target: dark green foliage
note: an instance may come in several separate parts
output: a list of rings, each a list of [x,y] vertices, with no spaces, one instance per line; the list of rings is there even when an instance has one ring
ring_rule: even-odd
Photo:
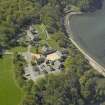
[[[16,77],[19,82],[20,86],[24,88],[27,92],[27,94],[23,102],[23,105],[95,105],[96,103],[100,103],[104,104],[105,96],[105,82],[104,84],[105,79],[102,77],[96,74],[93,69],[89,66],[87,61],[84,58],[78,51],[68,40],[61,31],[62,31],[61,24],[61,18],[64,14],[64,8],[71,4],[79,7],[81,10],[86,11],[91,11],[95,10],[100,7],[101,7],[102,3],[101,0],[98,3],[97,0],[0,0],[0,44],[4,45],[8,45],[9,44],[11,39],[17,36],[18,33],[21,32],[21,28],[30,23],[33,18],[35,19],[39,19],[41,23],[44,23],[49,33],[53,35],[52,37],[58,44],[59,42],[59,46],[65,48],[66,46],[68,51],[69,49],[69,55],[70,59],[67,62],[67,66],[66,70],[62,73],[55,75],[46,75],[46,77],[37,81],[37,83],[33,83],[32,81],[26,81],[23,77],[24,72],[23,68],[26,63],[22,57],[16,53],[15,57],[14,62],[16,69],[15,71]]]
[[[95,70],[91,69],[91,68],[88,64],[88,63],[84,58],[78,51],[74,46],[70,45],[71,46],[69,53],[70,51],[70,58],[72,59],[72,63],[70,63],[67,69],[61,73],[56,74],[52,74],[46,75],[46,77],[40,79],[35,83],[31,85],[31,88],[29,85],[28,93],[23,102],[23,105],[96,105],[96,104],[100,105],[100,103],[104,104],[105,96],[105,78],[104,78],[95,72]],[[76,55],[71,55],[71,52]]]
[[[22,56],[19,54],[17,53],[13,56],[15,56],[14,60],[15,68],[15,76],[20,86],[21,87],[25,87],[25,83],[26,83],[24,78],[23,77],[24,72],[24,68],[26,64],[26,62]]]
[[[56,75],[50,75],[45,78],[38,80],[37,83],[33,84],[33,85],[30,92],[27,95],[27,96],[23,102],[23,105],[96,105],[94,104],[104,102],[105,95],[104,93],[104,89],[105,85],[100,83],[101,84],[99,88],[99,83],[98,85],[97,80],[99,80],[101,81],[101,78],[97,78],[94,74],[94,73],[91,75],[92,72],[84,74],[84,75],[79,78],[75,72],[71,70],[67,71],[67,72]],[[105,80],[103,77],[102,79],[104,79]],[[96,92],[98,91],[99,93]]]
[[[32,17],[36,17],[38,14],[39,6],[38,4],[28,0],[0,0],[0,44],[4,45],[8,45],[8,42],[9,44],[12,38],[13,40],[14,36],[16,39],[17,34],[21,31],[21,27],[23,27],[25,25],[29,24],[32,19]]]
[[[83,11],[91,11],[92,12],[98,10],[96,9],[101,9],[102,7],[103,0],[78,0],[77,4],[81,9]]]
[[[69,5],[71,4],[79,7],[81,10],[86,11],[93,11],[102,7],[102,2],[103,0],[68,0],[0,0],[0,44],[4,46],[8,46],[8,44],[11,44],[11,40],[16,38],[18,34],[18,33],[22,31],[22,27],[23,27],[31,23],[32,20],[36,21],[35,22],[39,20],[45,24],[48,31],[48,32],[52,33],[56,32],[61,29],[60,17],[63,15],[64,9],[65,8]]]

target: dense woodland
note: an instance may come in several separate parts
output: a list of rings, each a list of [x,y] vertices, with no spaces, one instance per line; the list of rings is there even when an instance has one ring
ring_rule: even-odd
[[[105,78],[89,66],[88,62],[78,50],[70,43],[68,47],[69,52],[69,56],[70,55],[65,63],[65,67],[66,67],[64,71],[60,73],[56,74],[51,74],[47,75],[43,78],[38,79],[37,82],[30,81],[26,81],[23,77],[22,79],[22,74],[24,73],[23,68],[26,63],[22,57],[20,55],[16,54],[16,58],[14,61],[16,69],[16,77],[20,86],[21,87],[26,91],[26,95],[22,103],[22,105],[105,105]]]
[[[38,22],[43,22],[46,26],[49,32],[55,32],[59,30],[61,30],[60,17],[63,16],[64,8],[65,8],[70,5],[74,5],[78,7],[82,10],[86,11],[93,10],[93,12],[96,8],[100,8],[102,5],[102,0],[0,0],[0,46],[7,47],[12,43],[12,39],[17,37],[24,27],[25,27],[32,22],[32,20],[37,23]]]
[[[21,87],[25,90],[26,94],[26,95],[22,103],[22,105],[105,105],[105,78],[89,66],[88,62],[83,56],[72,44],[73,43],[69,43],[68,49],[69,51],[69,55],[70,55],[65,63],[65,67],[66,67],[64,71],[60,73],[56,74],[51,74],[47,75],[43,78],[39,78],[37,81],[37,82],[30,81],[26,81],[22,76],[23,72],[24,74],[23,68],[26,63],[22,57],[20,55],[16,54],[16,58],[14,61],[16,69],[15,68],[16,75],[17,73],[16,77],[20,86]]]
[[[15,73],[16,71],[16,77],[19,82],[20,86],[21,87],[25,90],[27,94],[24,99],[22,105],[105,105],[105,79],[89,66],[88,63],[75,47],[70,43],[67,47],[69,51],[70,55],[67,62],[65,62],[65,66],[67,66],[65,71],[59,74],[53,75],[46,75],[46,77],[42,79],[40,79],[35,83],[31,82],[33,81],[28,81],[28,82],[24,80],[21,75],[23,74],[23,67],[25,63],[24,59],[20,56],[16,54],[16,57],[14,61],[16,68]],[[55,34],[59,32],[63,33],[61,18],[64,16],[64,9],[69,6],[71,5],[75,5],[77,7],[81,10],[86,12],[91,11],[95,11],[96,9],[100,9],[102,6],[102,0],[0,0],[0,46],[7,48],[12,46],[12,44],[11,40],[17,37],[27,26],[33,22],[36,24],[44,23],[49,33],[56,35],[58,34]],[[63,44],[61,45],[65,45],[64,43],[68,43],[68,41],[66,38],[62,36],[61,41]]]

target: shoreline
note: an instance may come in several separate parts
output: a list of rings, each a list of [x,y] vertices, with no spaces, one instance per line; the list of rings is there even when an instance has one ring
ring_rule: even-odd
[[[80,49],[79,50],[85,57],[89,62],[90,65],[101,74],[105,77],[105,68],[97,62],[96,63],[95,59],[87,54],[86,51],[85,51],[79,46],[78,45],[72,38],[72,36],[71,38],[72,32],[70,26],[70,17],[74,15],[79,15],[84,13],[81,12],[72,12],[68,13],[65,17],[64,21],[64,25],[66,29],[68,36],[71,41],[76,47],[76,48]]]

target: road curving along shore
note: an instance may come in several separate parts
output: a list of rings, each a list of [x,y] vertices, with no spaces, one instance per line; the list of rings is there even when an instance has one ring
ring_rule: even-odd
[[[68,33],[69,38],[71,41],[80,51],[85,57],[89,62],[92,67],[104,76],[105,76],[105,68],[95,60],[93,56],[91,56],[83,49],[79,46],[73,38],[72,35],[73,35],[72,32],[71,27],[69,26],[71,26],[70,22],[70,18],[74,15],[82,15],[82,12],[71,12],[69,13],[65,16],[64,23],[66,29],[67,35]]]

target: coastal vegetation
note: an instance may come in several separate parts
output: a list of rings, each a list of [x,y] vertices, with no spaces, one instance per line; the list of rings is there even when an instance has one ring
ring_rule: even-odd
[[[46,0],[0,0],[0,48],[3,49],[11,48],[12,49],[8,49],[13,52],[14,59],[12,63],[11,64],[12,59],[7,56],[2,56],[4,57],[0,59],[0,70],[2,70],[0,74],[2,75],[0,80],[0,91],[4,92],[0,95],[1,100],[0,104],[5,105],[16,105],[23,95],[23,93],[18,89],[13,80],[14,78],[11,78],[13,74],[12,71],[14,68],[15,77],[16,80],[21,88],[25,91],[26,94],[21,105],[89,105],[100,104],[104,105],[105,93],[105,85],[104,81],[105,81],[104,77],[99,74],[89,66],[88,62],[78,50],[74,47],[65,34],[65,30],[63,26],[63,18],[65,14],[65,10],[71,9],[72,6],[76,6],[79,10],[87,12],[90,11],[95,11],[96,9],[100,9],[102,6],[102,0]],[[47,30],[51,38],[47,40],[48,44],[52,47],[56,49],[65,49],[69,52],[69,56],[65,62],[65,69],[63,72],[56,74],[48,74],[43,78],[38,79],[36,82],[26,80],[22,77],[23,73],[24,73],[23,68],[26,64],[25,59],[16,52],[22,52],[23,50],[26,51],[26,47],[22,47],[25,45],[20,45],[17,41],[18,38],[23,37],[24,30],[26,30],[29,25],[34,24],[36,28],[42,36],[41,35],[42,40],[44,40],[45,40],[45,32],[41,33],[42,29],[41,29],[43,25],[46,30]],[[45,43],[45,41],[44,41],[40,43]],[[9,68],[11,67],[16,66],[13,68]],[[12,96],[9,98],[7,97]],[[34,49],[33,47],[32,50]]]

